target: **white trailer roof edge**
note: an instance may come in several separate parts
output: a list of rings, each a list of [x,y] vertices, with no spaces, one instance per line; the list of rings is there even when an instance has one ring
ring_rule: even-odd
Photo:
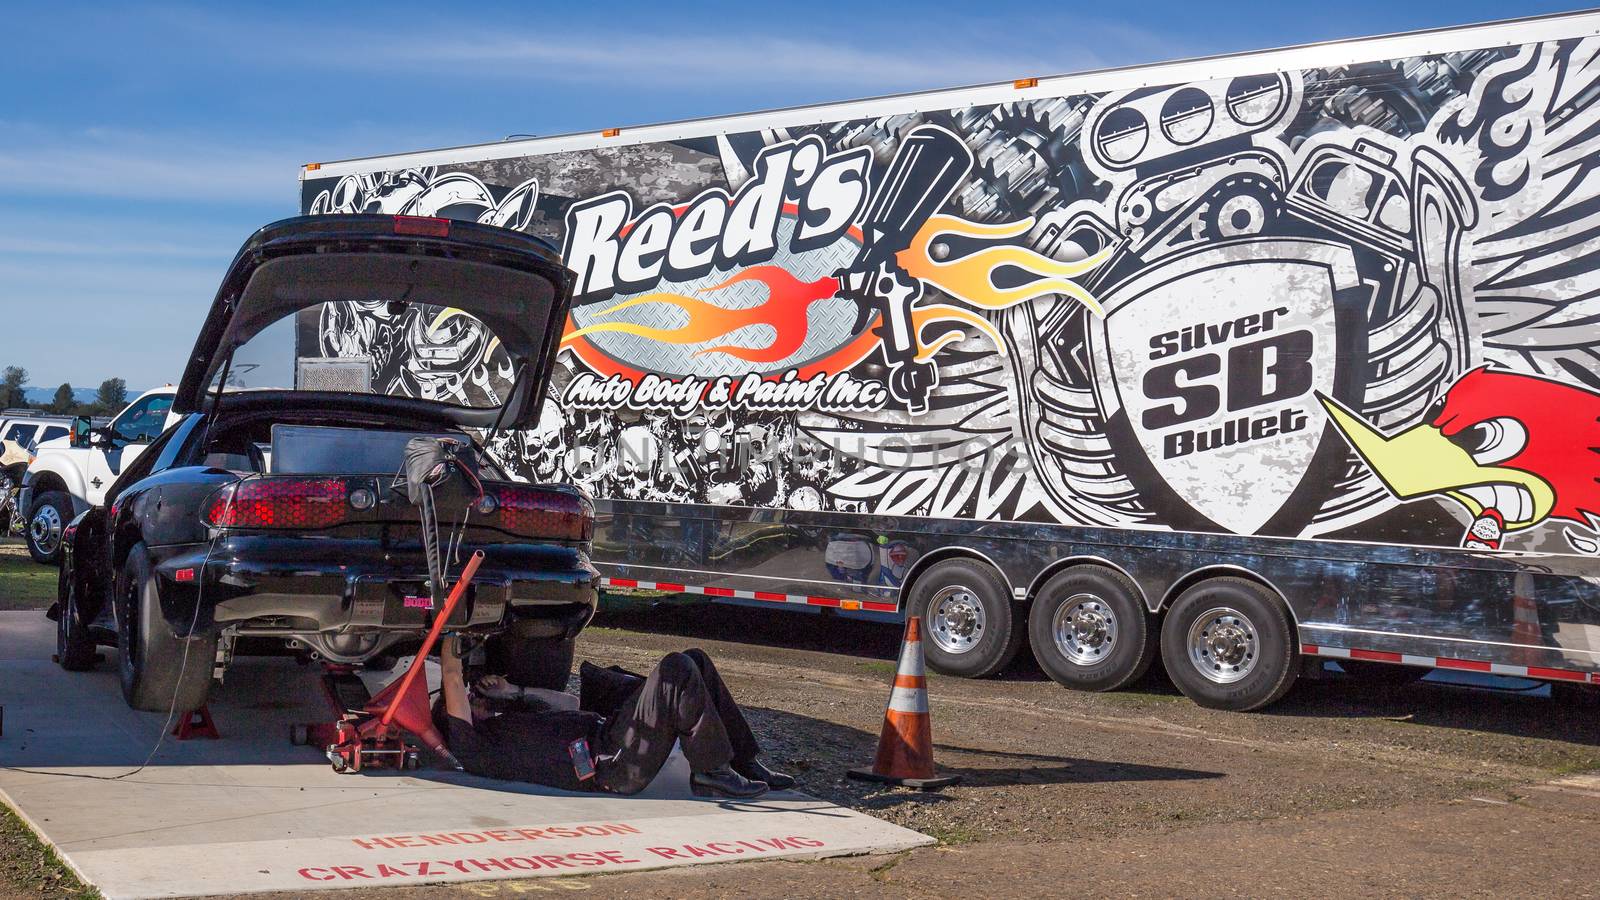
[[[308,164],[301,167],[301,180],[537,155],[601,147],[702,138],[728,132],[792,127],[991,103],[1124,90],[1294,69],[1311,69],[1600,34],[1600,8],[1575,11],[1369,37],[1346,38],[1259,51],[1244,51],[1165,62],[1129,65],[1051,76],[1022,76],[1017,81],[937,89],[641,125]]]

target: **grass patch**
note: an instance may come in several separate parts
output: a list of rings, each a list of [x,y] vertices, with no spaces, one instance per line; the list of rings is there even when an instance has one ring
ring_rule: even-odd
[[[874,674],[891,676],[897,674],[897,662],[874,660],[861,661],[857,664],[867,672]]]
[[[922,829],[925,833],[939,841],[941,845],[951,846],[974,843],[982,839],[983,835],[977,829],[965,826],[953,824],[927,827]]]
[[[47,608],[56,598],[57,580],[57,570],[53,567],[42,566],[35,563],[27,555],[18,555],[8,552],[0,552],[0,610],[26,610]]]
[[[48,900],[95,900],[102,897],[99,891],[83,884],[64,863],[52,848],[42,842],[34,832],[4,803],[0,803],[0,894],[41,898]]]
[[[1549,771],[1557,775],[1572,775],[1590,773],[1600,768],[1600,758],[1594,757],[1584,757],[1576,759],[1566,760],[1549,767]]]

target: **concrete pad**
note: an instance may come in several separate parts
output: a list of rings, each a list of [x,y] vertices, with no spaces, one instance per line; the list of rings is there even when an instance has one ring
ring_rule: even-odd
[[[569,793],[441,771],[337,776],[318,750],[288,743],[290,724],[324,717],[315,670],[284,659],[242,659],[214,695],[210,708],[223,740],[164,741],[150,758],[167,716],[131,711],[123,704],[114,672],[115,652],[93,673],[66,673],[50,662],[54,627],[37,612],[0,612],[0,703],[4,708],[4,733],[0,740],[0,793],[88,881],[112,898],[282,891],[567,875],[748,860],[893,852],[933,842],[923,835],[792,791],[745,803],[702,800],[690,795],[686,765],[678,754],[645,793],[632,797]]]

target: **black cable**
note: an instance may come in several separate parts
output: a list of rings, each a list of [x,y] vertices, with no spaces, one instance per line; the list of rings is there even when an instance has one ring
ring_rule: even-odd
[[[179,691],[186,673],[193,639],[202,607],[206,572],[215,547],[215,537],[210,543],[200,571],[199,586],[192,621],[185,640],[184,650],[167,717],[156,742],[145,759],[138,767],[115,776],[92,775],[80,773],[54,772],[9,766],[0,767],[6,770],[31,774],[109,781],[120,780],[142,772],[151,762],[162,746],[172,726],[175,717]],[[231,492],[225,513],[230,512],[234,501],[234,496]],[[67,609],[62,609],[60,615],[68,615]],[[119,648],[119,652],[126,652],[126,648]],[[194,711],[190,710],[185,715],[192,715]]]

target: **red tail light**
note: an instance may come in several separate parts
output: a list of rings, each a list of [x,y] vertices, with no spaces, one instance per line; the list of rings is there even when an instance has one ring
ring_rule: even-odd
[[[446,218],[408,216],[403,215],[396,215],[394,222],[394,233],[402,235],[437,237],[448,237],[450,229],[450,220]]]
[[[517,534],[558,540],[587,541],[593,538],[594,511],[592,503],[586,498],[569,492],[520,486],[494,489],[498,502],[497,516],[502,527]]]
[[[204,518],[209,525],[232,528],[318,529],[340,524],[346,519],[348,489],[343,481],[336,479],[312,479],[252,478],[223,489],[210,499]]]

